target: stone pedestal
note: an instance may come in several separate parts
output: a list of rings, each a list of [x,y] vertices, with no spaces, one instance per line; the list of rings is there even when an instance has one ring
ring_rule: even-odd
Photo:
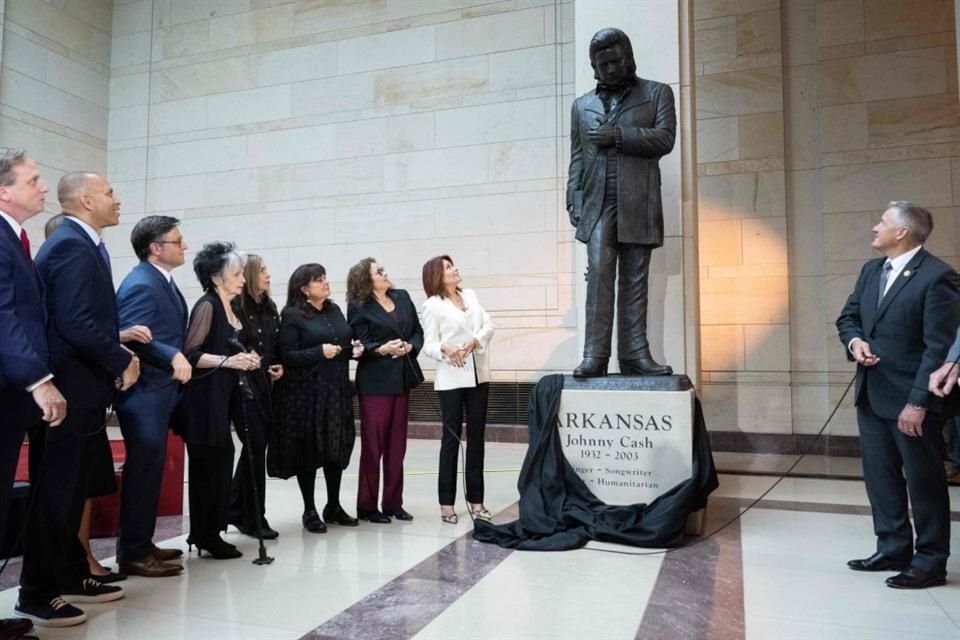
[[[559,434],[565,457],[597,498],[610,505],[628,505],[649,502],[692,476],[692,466],[695,393],[688,376],[681,375],[650,377],[607,376],[603,378],[581,379],[566,376],[557,418]]]

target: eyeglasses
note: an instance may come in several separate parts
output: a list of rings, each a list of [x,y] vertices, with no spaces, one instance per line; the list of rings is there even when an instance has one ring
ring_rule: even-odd
[[[183,247],[183,238],[176,240],[166,240],[154,241],[154,243],[159,244],[171,244],[176,245],[179,247]]]

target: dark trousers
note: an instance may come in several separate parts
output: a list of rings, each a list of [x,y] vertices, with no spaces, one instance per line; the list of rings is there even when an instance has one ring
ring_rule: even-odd
[[[857,409],[865,484],[872,509],[874,528],[877,539],[877,551],[889,557],[905,561],[912,559],[912,566],[931,573],[943,574],[949,553],[950,531],[949,499],[942,461],[943,457],[942,418],[929,412],[923,424],[923,436],[910,438],[898,430],[896,420],[885,419],[875,415],[867,403]],[[912,530],[908,515],[908,493],[913,510],[916,532],[915,550]]]
[[[629,360],[650,354],[646,333],[649,269],[653,246],[647,245],[620,243],[617,239],[616,202],[605,197],[603,210],[587,244],[587,283],[584,358],[608,359],[611,355],[611,342],[615,300],[618,337],[618,356],[620,360]],[[615,297],[615,280],[618,288]]]
[[[953,417],[946,420],[944,431],[948,444],[947,455],[947,459],[956,469],[960,469],[960,417]]]
[[[96,460],[95,447],[101,446],[106,434],[104,430],[105,409],[70,408],[65,420],[59,427],[48,429],[36,488],[25,535],[20,595],[21,600],[33,603],[45,603],[68,588],[78,586],[89,574],[86,554],[77,537],[91,474],[91,462]]]
[[[484,464],[484,440],[489,388],[489,383],[481,383],[475,387],[438,391],[443,425],[439,463],[438,493],[440,505],[453,505],[456,497],[457,467],[459,444],[464,414],[466,411],[467,446],[466,453],[466,500],[471,503],[482,503],[484,498],[483,468]]]
[[[363,511],[376,511],[380,482],[380,465],[383,460],[383,488],[382,507],[385,512],[392,513],[403,506],[403,464],[407,443],[408,412],[409,394],[395,395],[361,395],[359,400],[361,421],[361,453],[360,457],[357,508]]]
[[[254,530],[264,521],[266,480],[265,464],[267,428],[269,424],[264,412],[269,410],[269,398],[263,395],[253,400],[242,400],[245,404],[240,417],[244,424],[236,425],[236,433],[242,444],[240,455],[236,463],[231,489],[231,496],[227,514],[227,521],[248,530]],[[249,456],[253,457],[253,473],[252,473]]]
[[[229,446],[220,447],[187,443],[187,447],[189,459],[188,470],[189,477],[188,486],[190,517],[190,531],[189,538],[193,543],[203,545],[219,538],[219,533],[226,528],[226,515],[230,494],[231,477],[234,457],[234,449],[232,441]]]
[[[41,418],[42,414],[33,401],[30,394],[20,390],[0,392],[0,407],[5,415],[0,420],[0,533],[5,532],[12,499],[14,479],[24,437],[28,430],[48,428]]]
[[[153,538],[165,464],[169,422],[176,405],[178,393],[177,385],[155,390],[137,390],[123,400],[117,412],[124,440],[126,455],[123,467],[120,518],[120,530],[117,541],[117,557],[120,562],[138,561],[154,550]]]

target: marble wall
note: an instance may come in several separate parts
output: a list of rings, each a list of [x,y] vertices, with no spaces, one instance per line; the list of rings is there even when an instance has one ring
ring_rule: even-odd
[[[260,0],[115,0],[113,14],[109,124],[109,176],[125,201],[122,225],[111,236],[121,240],[145,211],[178,216],[192,249],[214,239],[231,239],[244,249],[262,254],[273,272],[274,296],[284,300],[287,276],[298,264],[316,261],[328,267],[337,300],[342,300],[348,267],[370,254],[388,268],[396,284],[422,300],[421,266],[428,257],[450,252],[498,324],[494,361],[499,379],[535,379],[545,371],[573,367],[577,353],[571,240],[563,199],[564,130],[562,122],[571,94],[572,3],[548,0],[359,0],[352,2]],[[121,274],[135,262],[131,250],[115,250]],[[192,297],[199,294],[190,274],[179,275]]]
[[[936,226],[927,248],[958,266],[960,198],[960,108],[958,104],[954,0],[790,0],[697,0],[695,7],[700,195],[701,280],[705,408],[712,429],[778,433],[809,433],[818,430],[853,373],[838,342],[833,324],[864,260],[871,258],[870,229],[889,199],[912,199],[932,209]],[[856,434],[855,417],[849,402],[831,426],[833,434]]]
[[[2,57],[0,61],[0,143],[6,146],[21,146],[27,148],[38,163],[51,190],[47,200],[47,211],[57,212],[56,183],[65,172],[85,168],[103,173],[107,165],[107,128],[109,101],[112,0],[2,0],[0,4],[2,11]],[[34,245],[39,245],[43,237],[42,226],[47,216],[33,217],[26,227]]]

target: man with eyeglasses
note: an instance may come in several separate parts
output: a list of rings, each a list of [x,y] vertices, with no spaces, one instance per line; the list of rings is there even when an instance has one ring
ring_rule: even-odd
[[[172,271],[184,263],[187,246],[178,227],[180,220],[167,216],[152,215],[141,219],[131,232],[131,243],[140,262],[125,278],[117,293],[121,329],[142,324],[149,328],[152,339],[146,343],[131,343],[143,362],[140,381],[121,397],[117,412],[126,448],[121,490],[120,531],[117,542],[117,557],[121,573],[146,577],[177,576],[184,568],[174,561],[183,554],[179,549],[161,549],[152,544],[166,453],[168,424],[178,401],[181,385],[191,380],[192,368],[182,353],[188,314],[186,302],[173,280]]]

